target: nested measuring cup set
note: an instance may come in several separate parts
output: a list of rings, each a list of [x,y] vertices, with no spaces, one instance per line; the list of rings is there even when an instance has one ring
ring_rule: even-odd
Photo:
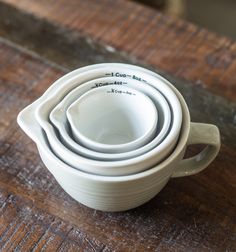
[[[217,127],[209,124],[191,123],[188,108],[182,96],[172,84],[159,75],[149,70],[134,65],[115,63],[103,63],[80,68],[69,73],[54,82],[44,94],[37,100],[20,112],[18,116],[18,122],[21,127],[36,143],[43,162],[64,190],[75,199],[83,204],[96,209],[106,211],[118,211],[127,210],[139,206],[154,197],[165,185],[171,177],[177,177],[195,174],[207,167],[209,163],[213,161],[220,148],[220,136]],[[206,144],[205,148],[197,155],[187,159],[183,158],[186,148],[189,144]]]

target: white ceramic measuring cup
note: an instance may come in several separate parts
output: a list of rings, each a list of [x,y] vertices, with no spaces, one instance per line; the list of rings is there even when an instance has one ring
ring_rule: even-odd
[[[103,176],[91,174],[75,169],[64,162],[55,155],[49,146],[47,137],[36,119],[35,113],[39,105],[57,89],[57,85],[52,85],[44,95],[21,111],[18,117],[18,122],[27,135],[33,139],[36,143],[43,161],[46,166],[58,182],[67,193],[76,200],[85,205],[92,208],[104,211],[124,211],[141,205],[153,198],[166,184],[171,177],[176,177],[192,175],[201,171],[207,167],[213,160],[219,151],[220,145],[220,136],[217,127],[209,124],[191,123],[188,108],[181,94],[172,85],[171,88],[175,93],[181,103],[183,114],[183,119],[181,131],[178,142],[172,153],[164,160],[153,168],[128,176]],[[198,143],[207,144],[206,148],[195,156],[187,159],[183,159],[186,147],[191,144],[200,144]],[[132,69],[137,69],[140,73],[144,73],[161,78],[159,75],[146,69],[131,65],[114,63],[107,65],[117,67],[121,66]],[[107,64],[98,64],[76,70],[63,77],[63,82],[83,71],[89,70],[102,67]]]
[[[39,105],[36,111],[36,117],[38,122],[44,130],[47,136],[49,144],[54,152],[59,157],[65,162],[75,168],[91,173],[102,175],[112,175],[114,176],[132,174],[148,169],[162,160],[169,155],[177,143],[182,121],[182,113],[180,103],[174,92],[170,89],[171,84],[167,85],[162,79],[130,68],[116,65],[118,66],[115,67],[109,64],[100,68],[80,72],[75,76],[66,80],[57,80],[57,89]],[[118,77],[122,76],[128,79],[134,79],[152,86],[159,90],[167,100],[172,111],[172,123],[170,131],[162,142],[151,150],[139,156],[125,160],[113,161],[102,161],[89,159],[81,156],[74,153],[65,146],[60,141],[54,128],[49,119],[50,112],[61,100],[67,94],[80,84],[105,76],[111,76]],[[84,85],[85,91],[87,91],[88,87]]]
[[[130,151],[139,148],[152,140],[156,132],[158,117],[157,109],[149,97],[134,89],[120,85],[110,85],[93,89],[87,92],[74,102],[70,106],[67,110],[67,117],[71,127],[73,135],[77,142],[88,148],[98,152],[113,153],[120,153]]]
[[[138,81],[134,79],[129,79],[127,82],[127,78],[119,77],[121,78],[105,77],[96,79],[83,84],[77,87],[62,99],[62,101],[51,111],[50,116],[51,123],[58,129],[62,143],[68,148],[74,152],[85,157],[92,159],[104,161],[112,161],[123,160],[138,156],[143,154],[148,151],[152,149],[160,143],[161,143],[167,134],[171,126],[171,111],[169,105],[166,100],[164,96],[156,89],[150,86]],[[114,154],[98,152],[86,148],[79,144],[74,141],[70,134],[70,131],[66,115],[66,111],[71,104],[88,90],[98,87],[106,86],[108,85],[112,85],[132,87],[148,96],[154,103],[158,112],[158,124],[156,133],[155,138],[144,146],[134,150],[122,153],[112,153]]]

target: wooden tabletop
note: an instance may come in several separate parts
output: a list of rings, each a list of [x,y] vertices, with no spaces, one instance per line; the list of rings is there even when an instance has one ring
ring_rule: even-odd
[[[92,0],[42,0],[38,1],[22,0],[0,0],[0,180],[0,251],[236,251],[236,43],[228,38],[221,37],[206,30],[180,20],[165,16],[154,10],[130,1]],[[87,208],[74,200],[63,191],[40,160],[35,144],[25,135],[16,123],[16,117],[19,111],[42,94],[52,82],[67,72],[77,67],[93,63],[114,61],[132,63],[144,66],[162,74],[172,82],[181,92],[187,101],[193,121],[213,123],[219,127],[222,135],[222,146],[218,157],[205,171],[194,176],[175,179],[171,179],[167,185],[154,199],[142,206],[129,211],[118,213],[106,213]],[[197,150],[191,149],[190,154]]]

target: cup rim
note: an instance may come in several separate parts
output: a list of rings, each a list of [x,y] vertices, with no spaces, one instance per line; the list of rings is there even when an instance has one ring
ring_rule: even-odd
[[[138,75],[142,74],[146,81],[151,79],[161,89],[165,89],[165,96],[172,96],[167,99],[173,103],[171,109],[175,104],[175,123],[172,124],[172,130],[163,141],[162,144],[157,146],[151,150],[139,156],[125,160],[111,161],[92,160],[78,155],[68,150],[64,145],[58,144],[58,139],[54,136],[55,134],[54,129],[50,123],[44,118],[42,111],[42,107],[48,109],[48,100],[53,101],[53,104],[61,99],[55,95],[64,89],[58,90],[56,92],[52,92],[48,98],[44,96],[44,100],[36,109],[36,115],[37,121],[46,132],[45,132],[51,145],[56,153],[63,153],[63,159],[66,158],[66,162],[78,169],[82,169],[88,172],[101,173],[112,173],[117,176],[117,175],[121,174],[120,168],[126,166],[126,174],[140,171],[146,169],[154,164],[156,158],[165,157],[169,154],[171,145],[176,143],[178,139],[175,132],[181,129],[182,116],[181,107],[178,99],[171,88],[172,84],[165,79],[160,77],[158,74],[148,74],[143,69],[141,72],[136,69],[131,71],[130,69],[123,67],[117,70],[117,66],[112,68],[109,62],[104,68],[93,68],[90,72],[90,77],[99,73],[101,75],[111,71],[122,71],[128,73],[132,72],[134,74]],[[63,88],[69,91],[67,86],[65,85],[69,83],[75,85],[78,81],[78,77],[81,81],[89,73],[83,69],[78,69],[80,74],[82,70],[83,75],[78,75],[74,77],[70,76],[69,80],[65,81],[61,78],[53,84],[56,85],[63,82],[64,84]],[[149,163],[148,166],[144,167],[144,163]],[[162,85],[164,81],[166,85]],[[178,110],[179,115],[176,116]],[[57,98],[52,100],[52,97]]]

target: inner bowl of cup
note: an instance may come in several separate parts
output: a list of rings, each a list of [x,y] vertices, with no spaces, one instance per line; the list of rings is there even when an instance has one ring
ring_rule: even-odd
[[[91,90],[87,92],[74,102],[70,106],[67,111],[67,117],[72,130],[73,138],[79,143],[90,149],[100,152],[113,153],[120,153],[136,149],[144,145],[152,139],[156,131],[158,116],[158,114],[155,106],[149,97],[134,89],[124,86],[110,85]]]
[[[96,160],[107,161],[123,160],[138,156],[153,149],[157,145],[162,142],[169,130],[171,126],[171,111],[168,103],[165,98],[158,90],[151,86],[138,81],[134,79],[127,79],[122,77],[118,78],[106,77],[101,78],[92,80],[85,83],[77,87],[72,91],[65,96],[50,113],[50,119],[55,128],[58,130],[61,142],[69,149],[74,152],[84,157]],[[66,112],[70,105],[80,97],[90,90],[99,87],[107,86],[110,85],[116,85],[116,87],[124,86],[133,88],[149,97],[153,102],[158,112],[158,121],[157,128],[155,134],[154,139],[147,143],[146,145],[134,150],[121,153],[103,153],[88,149],[76,142],[74,140],[71,134],[70,127],[67,119]]]
[[[108,176],[110,175],[115,176],[131,174],[139,172],[148,169],[162,161],[166,157],[167,157],[174,148],[177,143],[182,121],[182,113],[180,103],[175,94],[170,87],[171,85],[168,81],[149,74],[145,72],[133,68],[110,65],[102,66],[92,70],[84,71],[83,69],[74,76],[71,75],[56,82],[57,86],[53,93],[42,102],[36,109],[36,119],[44,131],[48,139],[48,141],[54,153],[66,163],[75,168],[90,173]],[[79,85],[94,79],[107,76],[119,76],[121,75],[128,79],[135,79],[141,82],[154,87],[160,91],[166,99],[170,106],[172,113],[172,122],[171,129],[161,143],[153,148],[153,149],[138,156],[124,160],[114,161],[105,161],[93,160],[79,155],[73,152],[65,146],[62,143],[58,137],[56,130],[50,122],[49,119],[49,115],[53,108],[61,101],[63,97]]]

